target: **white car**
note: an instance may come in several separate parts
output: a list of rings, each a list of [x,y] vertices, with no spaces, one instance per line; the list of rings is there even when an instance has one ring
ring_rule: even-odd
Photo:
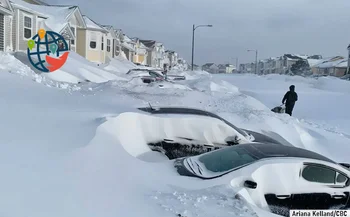
[[[231,186],[235,188],[241,189],[237,195],[245,200],[252,205],[264,210],[278,215],[289,216],[290,209],[350,209],[350,165],[345,163],[341,164],[335,162],[319,154],[306,150],[294,147],[283,146],[279,144],[259,143],[252,143],[228,147],[196,156],[174,160],[174,165],[180,175],[204,180],[217,179],[228,181]]]

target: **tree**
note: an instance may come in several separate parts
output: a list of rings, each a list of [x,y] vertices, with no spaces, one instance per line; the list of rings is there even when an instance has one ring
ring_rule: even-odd
[[[292,65],[290,70],[295,74],[300,75],[304,73],[306,73],[310,71],[310,68],[308,63],[304,60],[301,59],[299,60]]]

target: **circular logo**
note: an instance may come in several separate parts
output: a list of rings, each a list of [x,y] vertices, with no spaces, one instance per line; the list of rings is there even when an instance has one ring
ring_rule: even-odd
[[[37,69],[42,72],[48,73],[56,71],[64,65],[68,57],[69,52],[68,45],[65,39],[59,34],[55,32],[51,31],[45,31],[44,29],[40,29],[37,34],[32,39],[28,41],[28,47],[27,52],[28,58],[31,64]]]

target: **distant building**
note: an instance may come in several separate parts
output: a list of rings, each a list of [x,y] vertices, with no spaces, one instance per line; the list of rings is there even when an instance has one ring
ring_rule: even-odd
[[[216,64],[212,63],[207,63],[203,65],[202,68],[203,71],[206,71],[213,74],[219,73],[219,68]]]
[[[218,67],[219,68],[218,73],[234,73],[232,72],[237,69],[236,68],[234,65],[230,64],[219,64]]]

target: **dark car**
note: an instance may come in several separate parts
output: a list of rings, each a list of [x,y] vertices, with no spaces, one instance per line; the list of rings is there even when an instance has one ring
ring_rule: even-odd
[[[182,157],[191,156],[197,155],[224,147],[229,146],[240,144],[246,142],[254,142],[273,143],[283,145],[283,144],[276,140],[270,137],[260,133],[245,129],[237,127],[231,123],[219,116],[210,112],[202,110],[192,108],[174,107],[163,107],[159,108],[146,107],[138,109],[140,110],[154,116],[159,115],[192,115],[200,117],[209,117],[221,122],[226,127],[231,129],[237,134],[226,137],[224,143],[216,143],[213,147],[213,144],[209,144],[194,137],[179,136],[176,138],[162,138],[161,140],[148,143],[152,150],[161,152],[166,155],[169,159],[173,159]],[[241,139],[244,138],[244,141]]]
[[[180,175],[185,176],[192,177],[199,180],[208,180],[217,179],[218,184],[229,184],[234,187],[241,187],[248,190],[249,195],[239,195],[254,205],[260,208],[279,215],[288,216],[291,209],[350,209],[350,165],[337,163],[317,153],[303,149],[294,147],[283,146],[271,143],[253,143],[233,146],[195,156],[175,160],[174,165]],[[263,206],[266,202],[267,206]]]

